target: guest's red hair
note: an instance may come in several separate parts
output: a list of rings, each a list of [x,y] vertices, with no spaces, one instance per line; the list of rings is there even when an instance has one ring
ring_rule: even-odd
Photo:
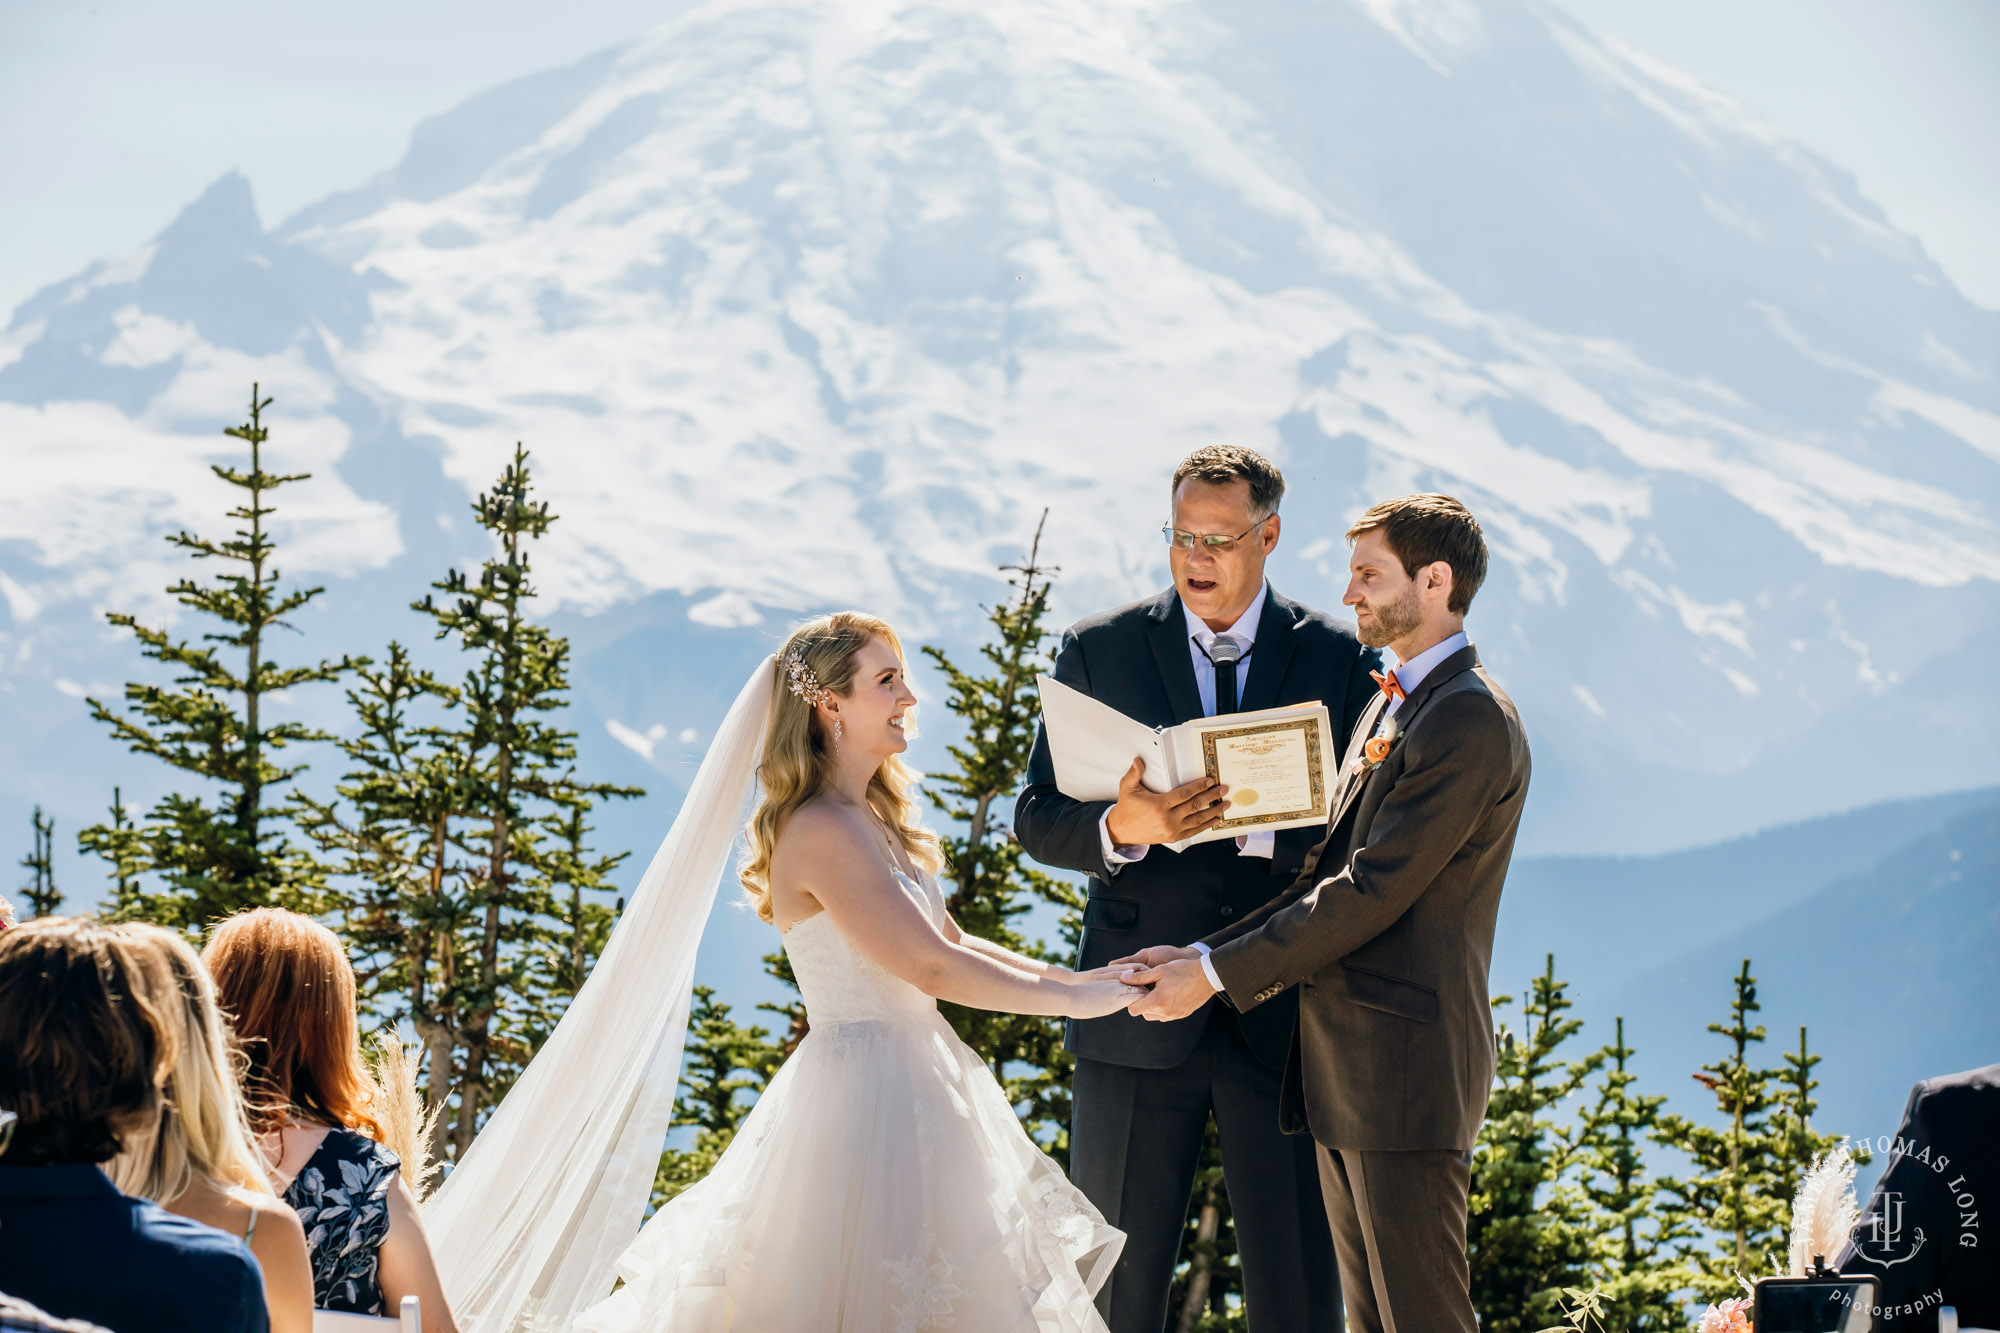
[[[259,908],[234,915],[216,926],[202,958],[215,982],[219,1004],[229,1014],[248,1061],[246,1101],[254,1130],[266,1133],[300,1117],[351,1129],[380,1140],[383,1131],[376,1114],[382,1094],[363,1062],[358,1040],[355,976],[342,945],[330,930],[311,918],[283,909]]]

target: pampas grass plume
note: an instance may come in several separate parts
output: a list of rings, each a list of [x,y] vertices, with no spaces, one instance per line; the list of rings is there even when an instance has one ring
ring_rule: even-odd
[[[374,1073],[382,1095],[379,1106],[370,1106],[382,1130],[382,1143],[401,1158],[401,1172],[414,1196],[421,1202],[428,1194],[433,1180],[442,1166],[430,1157],[430,1140],[443,1109],[442,1105],[426,1107],[417,1086],[417,1066],[396,1034],[385,1032],[378,1036]]]
[[[1816,1255],[1831,1265],[1861,1218],[1853,1187],[1857,1169],[1844,1143],[1818,1159],[1803,1180],[1793,1202],[1790,1247],[1790,1276],[1806,1277]]]

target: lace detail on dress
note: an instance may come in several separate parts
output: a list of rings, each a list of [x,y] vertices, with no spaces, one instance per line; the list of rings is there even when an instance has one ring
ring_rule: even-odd
[[[950,1252],[937,1249],[932,1235],[927,1229],[922,1236],[922,1249],[916,1254],[882,1261],[888,1270],[902,1300],[892,1307],[895,1318],[894,1333],[918,1333],[922,1330],[952,1327],[955,1300],[971,1295],[953,1282],[956,1263]]]
[[[1079,1203],[1075,1190],[1065,1176],[1049,1175],[1036,1180],[1030,1206],[1036,1218],[1051,1234],[1064,1241],[1073,1241],[1087,1236],[1099,1225],[1099,1219],[1089,1215]]]

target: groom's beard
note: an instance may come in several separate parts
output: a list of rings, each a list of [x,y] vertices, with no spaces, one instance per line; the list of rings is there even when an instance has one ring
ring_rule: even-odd
[[[1422,615],[1416,588],[1413,583],[1402,597],[1387,603],[1364,603],[1356,608],[1358,637],[1365,646],[1383,648],[1421,627]],[[1366,620],[1361,619],[1359,613],[1365,609],[1369,614]]]

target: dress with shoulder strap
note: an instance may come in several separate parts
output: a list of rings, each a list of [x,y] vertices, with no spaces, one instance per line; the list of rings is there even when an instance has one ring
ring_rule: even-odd
[[[305,1232],[313,1271],[315,1307],[326,1310],[380,1316],[387,1314],[379,1277],[379,1250],[389,1231],[388,1192],[401,1163],[396,1154],[375,1141],[348,1129],[331,1129],[281,1197],[297,1212]]]

